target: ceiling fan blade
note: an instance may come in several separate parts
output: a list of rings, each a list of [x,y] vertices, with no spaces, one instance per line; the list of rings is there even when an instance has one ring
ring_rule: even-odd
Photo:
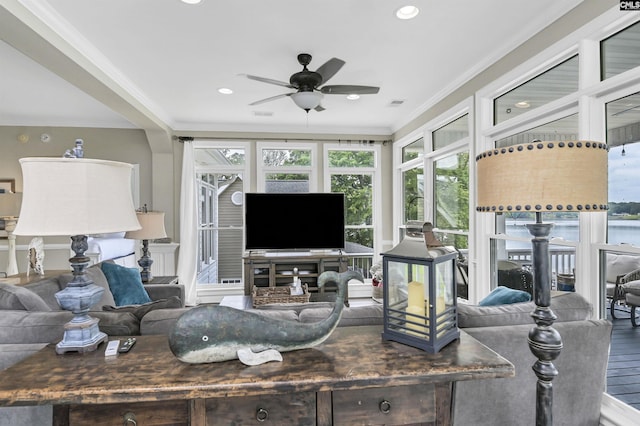
[[[282,94],[274,96],[260,100],[253,102],[248,105],[253,106],[276,100],[280,98],[291,96],[294,93],[285,93],[287,94]]]
[[[276,85],[293,89],[295,89],[296,88],[289,83],[267,78],[252,75],[244,74],[240,74],[245,76],[250,79],[257,81]]]
[[[377,94],[379,91],[379,87],[369,86],[347,85],[332,85],[328,86],[324,86],[320,89],[321,93],[326,94],[342,94],[346,95],[351,94],[356,94],[360,95],[369,94]]]
[[[320,112],[325,110],[325,108],[321,105],[320,104],[314,108],[315,111]]]
[[[337,73],[342,67],[346,63],[342,60],[337,58],[332,58],[326,62],[315,71],[321,75],[323,79],[323,83],[325,83]]]

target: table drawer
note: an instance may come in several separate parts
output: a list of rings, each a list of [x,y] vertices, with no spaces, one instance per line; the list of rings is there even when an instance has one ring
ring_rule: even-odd
[[[206,400],[206,416],[208,425],[276,425],[280,426],[291,425],[299,426],[316,424],[316,392],[302,392],[301,393],[289,394],[256,396],[221,398],[211,398]]]
[[[333,420],[333,426],[346,425],[350,426],[370,424],[410,424],[436,421],[436,394],[434,385],[422,385],[337,391],[332,392]]]
[[[70,405],[69,410],[69,425],[76,425],[109,426],[122,425],[166,426],[170,425],[175,426],[189,425],[189,401],[163,401],[161,402],[150,402],[86,405]],[[125,422],[130,419],[129,423]]]

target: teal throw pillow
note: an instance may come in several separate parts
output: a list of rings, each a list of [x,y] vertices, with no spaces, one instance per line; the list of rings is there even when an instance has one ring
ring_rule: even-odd
[[[491,306],[509,304],[521,302],[527,302],[531,300],[531,296],[528,292],[517,290],[502,286],[499,286],[490,292],[491,293],[479,302],[479,306]]]
[[[114,263],[103,262],[101,268],[107,280],[110,290],[113,295],[116,306],[134,305],[138,305],[151,302],[150,298],[142,283],[140,273],[137,268],[129,268],[118,265]]]

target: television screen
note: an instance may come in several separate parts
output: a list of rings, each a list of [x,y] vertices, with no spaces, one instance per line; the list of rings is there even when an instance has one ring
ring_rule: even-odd
[[[317,249],[332,250],[344,248],[345,229],[344,193],[246,193],[245,198],[245,218],[246,250],[304,250]]]

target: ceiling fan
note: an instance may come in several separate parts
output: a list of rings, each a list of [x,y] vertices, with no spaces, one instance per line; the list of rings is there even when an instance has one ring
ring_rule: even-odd
[[[377,94],[380,87],[353,85],[321,85],[325,83],[337,73],[346,62],[337,58],[333,58],[327,61],[315,71],[308,70],[307,66],[311,62],[312,56],[306,53],[301,53],[297,57],[299,63],[303,66],[303,70],[290,76],[289,83],[281,81],[252,75],[246,75],[247,78],[296,90],[295,92],[287,93],[278,95],[257,101],[250,104],[252,106],[268,102],[285,97],[291,97],[298,107],[304,109],[307,113],[312,109],[319,111],[325,110],[320,104],[323,94],[361,95],[366,94]]]

